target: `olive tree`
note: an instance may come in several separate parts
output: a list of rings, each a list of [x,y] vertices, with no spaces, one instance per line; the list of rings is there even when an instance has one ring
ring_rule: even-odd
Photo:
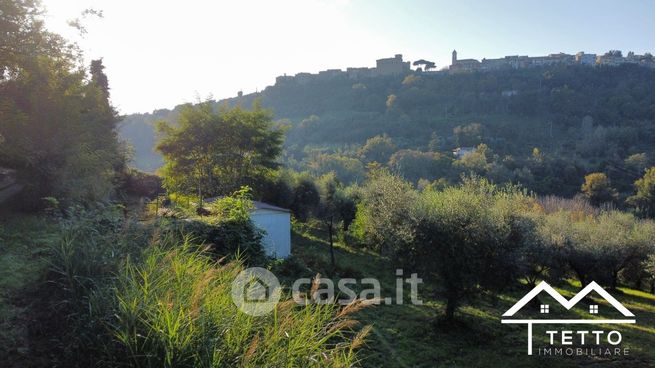
[[[414,256],[414,263],[428,279],[439,280],[447,301],[445,313],[447,320],[453,320],[455,312],[464,300],[476,294],[478,290],[499,291],[515,281],[524,269],[523,264],[525,249],[533,240],[536,235],[536,226],[532,218],[523,215],[531,199],[515,188],[499,188],[483,180],[475,179],[466,181],[462,186],[448,188],[442,191],[423,191],[417,206],[418,227],[414,247],[410,251]]]

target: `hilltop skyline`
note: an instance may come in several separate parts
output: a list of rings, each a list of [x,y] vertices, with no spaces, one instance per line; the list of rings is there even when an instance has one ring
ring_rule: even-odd
[[[456,48],[461,59],[499,58],[508,55],[544,55],[561,52],[571,54],[581,51],[600,54],[614,48],[639,54],[655,49],[655,33],[647,16],[655,11],[655,4],[638,0],[628,9],[609,1],[579,1],[574,4],[564,1],[528,4],[517,1],[505,0],[490,4],[480,1],[446,2],[415,1],[406,3],[358,1],[290,0],[274,3],[254,1],[213,4],[193,0],[184,3],[184,7],[147,1],[131,4],[101,0],[73,0],[63,4],[54,0],[43,0],[49,12],[47,23],[50,28],[78,41],[90,59],[103,56],[112,89],[112,100],[121,113],[146,112],[204,98],[211,94],[217,99],[235,96],[239,90],[249,93],[273,84],[277,76],[347,67],[374,67],[376,59],[402,54],[406,60],[426,59],[436,62],[437,70],[450,64],[450,53]],[[86,8],[103,9],[104,19],[86,19],[88,34],[81,40],[65,21],[77,17]]]

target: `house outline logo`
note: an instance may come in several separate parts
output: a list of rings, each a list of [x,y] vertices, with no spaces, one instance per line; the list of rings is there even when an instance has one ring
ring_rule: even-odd
[[[281,289],[279,281],[275,275],[266,269],[259,267],[253,267],[242,270],[232,283],[231,294],[234,304],[244,313],[254,316],[262,316],[272,311],[280,300],[281,296]]]
[[[506,324],[526,324],[528,331],[528,355],[532,355],[532,328],[533,324],[632,324],[636,323],[635,315],[631,312],[603,288],[594,281],[590,283],[573,297],[568,300],[543,280],[502,315],[501,323]],[[546,292],[552,297],[561,305],[568,310],[572,308],[592,291],[594,291],[625,317],[625,319],[524,319],[504,318],[507,317],[512,317],[534,298],[542,292]]]
[[[272,292],[263,281],[257,278],[253,279],[246,287],[244,300],[249,303],[265,302],[269,299]]]

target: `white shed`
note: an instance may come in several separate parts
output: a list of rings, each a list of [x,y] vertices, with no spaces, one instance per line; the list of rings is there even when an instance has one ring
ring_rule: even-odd
[[[263,245],[267,255],[276,258],[287,258],[291,253],[291,224],[290,211],[282,208],[258,201],[253,201],[254,207],[251,213],[251,219],[255,226],[266,232],[263,239]]]

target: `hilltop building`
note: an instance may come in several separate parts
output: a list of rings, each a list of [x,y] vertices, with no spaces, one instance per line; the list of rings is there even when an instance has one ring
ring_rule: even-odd
[[[560,53],[534,57],[514,55],[496,59],[488,59],[484,58],[481,62],[475,59],[458,59],[456,49],[452,54],[452,59],[449,71],[455,73],[462,72],[485,71],[507,69],[516,69],[534,67],[557,65],[579,65],[596,66],[600,65],[611,66],[616,66],[627,63],[642,65],[642,66],[655,67],[655,63],[651,54],[639,55],[630,52],[627,57],[623,57],[620,52],[614,51],[603,55],[587,54],[583,52],[579,52],[575,55]]]
[[[473,59],[465,59],[459,60],[457,56],[457,51],[453,50],[452,54],[451,65],[450,70],[454,72],[459,71],[474,71],[480,69],[480,61]]]
[[[583,52],[578,52],[575,57],[576,63],[583,65],[594,66],[596,63],[597,55],[595,54],[587,54]]]
[[[401,75],[410,72],[410,61],[404,62],[401,54],[397,54],[392,58],[388,58],[380,59],[376,60],[376,71],[377,75]]]
[[[305,73],[299,73],[294,76],[288,76],[285,74],[276,78],[276,84],[294,82],[301,84],[306,84],[313,80],[328,80],[336,78],[345,77],[353,79],[367,78],[381,76],[401,76],[411,72],[410,61],[403,61],[402,54],[397,54],[391,58],[385,58],[376,60],[376,67],[372,68],[366,67],[348,67],[345,72],[340,69],[330,69],[321,71],[317,74]]]

